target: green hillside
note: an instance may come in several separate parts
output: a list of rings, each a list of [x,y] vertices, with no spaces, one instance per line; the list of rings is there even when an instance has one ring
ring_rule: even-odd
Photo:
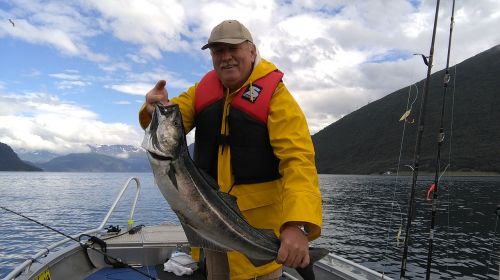
[[[30,164],[26,163],[19,159],[18,155],[14,152],[12,148],[6,144],[0,142],[0,171],[42,171],[41,169]]]
[[[451,81],[446,96],[445,128],[446,138],[441,151],[442,167],[450,162],[450,171],[481,172],[500,172],[500,44],[449,69],[452,74],[456,71],[455,85]],[[374,174],[396,169],[403,132],[403,122],[398,121],[406,110],[409,88],[405,87],[363,107],[339,120],[312,136],[316,151],[316,162],[319,173],[346,174]],[[423,140],[421,149],[420,170],[433,171],[437,145],[436,141],[438,132],[443,94],[443,70],[431,75],[430,91],[428,97]],[[420,81],[417,85],[419,94],[408,119],[415,119],[415,123],[405,125],[401,164],[412,164],[416,137],[416,131],[424,81]],[[453,107],[453,137],[450,137],[452,109]],[[415,87],[413,87],[411,100],[415,98]],[[451,140],[451,158],[450,155],[450,138]]]

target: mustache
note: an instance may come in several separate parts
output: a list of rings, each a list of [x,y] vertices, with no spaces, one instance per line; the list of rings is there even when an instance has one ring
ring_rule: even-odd
[[[221,62],[220,67],[221,68],[229,67],[233,67],[238,66],[238,63],[236,62]]]

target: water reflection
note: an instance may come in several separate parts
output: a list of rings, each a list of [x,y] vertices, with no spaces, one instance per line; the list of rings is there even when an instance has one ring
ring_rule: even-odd
[[[410,177],[321,175],[320,180],[323,196],[324,222],[323,236],[314,243],[327,247],[335,253],[397,279],[399,275],[404,232],[397,238],[399,229],[406,224],[407,202],[411,181]],[[0,204],[20,212],[69,234],[74,234],[98,226],[127,178],[136,175],[141,181],[142,189],[135,216],[136,223],[155,224],[162,222],[179,223],[154,184],[153,174],[145,173],[134,174],[120,173],[36,173],[0,172]],[[444,180],[440,187],[432,270],[432,279],[498,279],[500,233],[494,234],[496,206],[500,203],[500,178],[468,178],[458,177]],[[5,276],[13,267],[62,237],[38,225],[0,210],[0,277]],[[425,193],[433,178],[423,178],[418,184],[416,192],[416,210],[412,228],[406,276],[412,279],[424,278],[427,255],[431,204],[425,200]],[[131,188],[125,195],[124,202],[120,204],[116,214],[111,217],[110,223],[125,228],[135,189]]]
[[[323,236],[315,243],[330,247],[335,253],[350,259],[395,278],[399,277],[404,238],[404,232],[397,238],[399,229],[406,226],[407,202],[411,185],[411,177],[365,176],[354,176],[320,175],[324,208],[324,227]],[[498,279],[498,268],[500,260],[498,253],[499,233],[494,237],[495,216],[494,212],[500,200],[500,178],[489,177],[483,178],[472,178],[456,177],[442,181],[438,194],[439,200],[434,240],[432,263],[432,279]],[[411,232],[407,270],[406,275],[410,278],[424,278],[427,260],[429,230],[432,204],[425,200],[426,190],[434,178],[424,178],[417,183],[416,198],[416,209]]]

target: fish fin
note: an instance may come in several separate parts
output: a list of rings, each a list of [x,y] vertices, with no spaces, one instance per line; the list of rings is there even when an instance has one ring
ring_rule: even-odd
[[[215,190],[219,190],[219,188],[218,184],[212,176],[211,176],[205,171],[201,169],[198,169],[200,173],[205,180],[209,185],[210,186]]]
[[[219,245],[204,238],[198,233],[190,226],[184,223],[181,223],[187,238],[190,244],[190,246],[195,247],[200,247],[206,249],[212,250],[213,251],[224,252],[228,251],[228,250]]]
[[[329,252],[328,250],[324,248],[310,247],[309,249],[310,263],[310,268],[306,267],[297,271],[305,280],[314,280],[314,272],[311,273],[314,263],[323,258],[330,253]],[[247,257],[250,262],[255,266],[262,266],[274,260],[269,260],[251,259]],[[263,232],[267,231],[269,232],[265,234],[271,234],[275,236],[273,231],[271,230],[262,230]]]
[[[314,263],[312,262],[310,262],[307,266],[303,268],[299,267],[295,268],[295,269],[304,280],[315,280],[315,276],[314,269],[313,270]]]
[[[149,141],[150,147],[143,147],[147,150],[151,149],[153,152],[155,148],[159,146],[159,142],[157,133],[155,132],[158,130],[159,122],[159,116],[158,118],[159,110],[158,105],[156,105],[155,108],[154,112],[153,112],[151,121],[149,125],[146,129],[146,134],[150,134],[150,138]],[[150,133],[153,132],[155,133]]]
[[[191,246],[194,247],[199,247],[210,250],[220,252],[225,252],[229,251],[229,250],[219,245],[204,238],[199,234],[193,228],[188,225],[181,223],[183,227],[185,233]],[[254,266],[261,266],[269,263],[275,259],[264,260],[260,259],[253,259],[247,258]]]
[[[267,260],[255,259],[251,259],[247,257],[248,260],[256,267],[262,266],[267,264],[275,260],[273,259]]]
[[[315,275],[313,267],[315,262],[316,262],[326,256],[329,252],[328,250],[324,248],[310,247],[309,250],[310,261],[308,265],[304,268],[297,267],[296,270],[299,274],[304,280],[315,280]]]
[[[243,215],[241,213],[237,204],[237,200],[236,197],[227,193],[221,192],[217,192],[218,196],[229,206],[241,216],[243,217]]]
[[[329,252],[327,249],[323,248],[314,247],[310,247],[309,250],[310,263],[314,263],[321,259],[330,253]]]
[[[262,234],[270,240],[271,240],[275,243],[276,243],[277,248],[279,248],[280,241],[279,240],[275,233],[272,229],[258,229]]]
[[[167,174],[176,190],[179,190],[177,182],[176,172],[175,165],[171,163],[169,166],[171,166],[170,167]]]

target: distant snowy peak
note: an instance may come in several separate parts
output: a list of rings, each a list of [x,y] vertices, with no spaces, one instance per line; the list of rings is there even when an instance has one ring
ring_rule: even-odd
[[[92,153],[96,153],[110,156],[125,159],[139,155],[144,155],[144,150],[140,147],[135,146],[131,145],[99,145],[95,146],[89,144],[87,145]]]
[[[16,150],[17,155],[18,154],[19,158],[25,161],[27,161],[35,163],[39,163],[46,162],[59,156],[61,155],[52,152],[46,151],[33,151],[22,149]]]

